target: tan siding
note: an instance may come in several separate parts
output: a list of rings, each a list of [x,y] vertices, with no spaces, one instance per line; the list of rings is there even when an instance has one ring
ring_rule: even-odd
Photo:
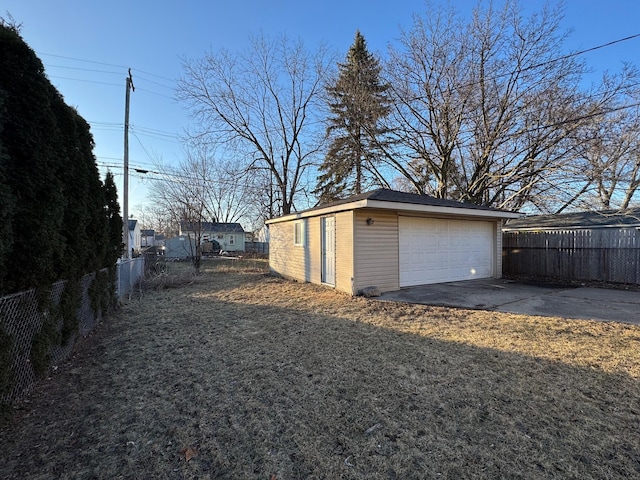
[[[354,211],[348,211],[336,214],[336,289],[343,291],[350,294],[355,295],[353,277],[354,279],[354,256],[353,227]]]
[[[398,213],[383,210],[363,209],[337,213],[335,226],[336,238],[336,282],[335,289],[356,295],[359,290],[368,286],[376,286],[382,291],[399,290]],[[305,246],[293,246],[293,221],[271,224],[270,229],[271,237],[269,263],[272,271],[288,278],[321,284],[321,217],[305,218]],[[495,232],[494,277],[499,278],[502,273],[502,221],[495,221]],[[366,222],[367,218],[372,218],[374,223],[368,226]]]
[[[307,248],[302,246],[294,246],[294,221],[288,222],[278,223],[270,225],[270,244],[269,265],[272,272],[279,274],[285,277],[301,281],[307,281],[306,275],[305,260],[307,252]],[[305,227],[305,236],[308,237],[309,229]]]
[[[368,286],[376,286],[382,291],[390,291],[399,289],[398,242],[398,222],[396,213],[379,210],[364,209],[355,211],[354,233],[355,251],[354,257],[355,283],[354,287],[356,292]],[[374,223],[368,226],[366,222],[367,218],[372,218]]]

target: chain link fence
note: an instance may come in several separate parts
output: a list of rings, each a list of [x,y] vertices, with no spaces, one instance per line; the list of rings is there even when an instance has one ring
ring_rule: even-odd
[[[99,302],[91,300],[90,289],[96,275],[95,273],[84,276],[79,285],[80,302],[74,317],[78,326],[70,332],[65,330],[64,319],[58,314],[68,282],[60,281],[53,284],[46,299],[39,298],[35,289],[17,293],[0,298],[0,403],[6,405],[14,402],[32,389],[38,377],[37,372],[40,365],[35,358],[46,358],[45,369],[58,364],[70,356],[74,349],[79,337],[86,337],[103,317]],[[144,257],[121,261],[117,264],[117,278],[115,287],[116,299],[121,300],[132,292],[144,275]],[[49,337],[43,347],[39,337],[46,333]],[[51,331],[46,330],[52,324],[53,316],[57,317]]]
[[[142,257],[124,260],[119,260],[117,266],[117,280],[116,293],[118,300],[122,300],[126,296],[131,294],[133,290],[140,282],[143,278],[144,272],[145,259],[143,255]]]
[[[35,290],[21,292],[0,298],[0,353],[2,357],[0,361],[0,399],[3,404],[10,404],[31,390],[35,384],[37,376],[33,358],[37,336],[43,331],[43,327],[60,304],[67,282],[59,281],[51,285],[48,302],[43,302],[39,299]],[[50,344],[45,355],[52,367],[70,356],[75,346],[79,336],[86,337],[101,319],[102,313],[99,306],[92,306],[89,290],[96,274],[85,275],[80,283],[80,304],[76,313],[77,329],[66,336],[61,335],[64,323],[62,318],[56,321],[55,332],[63,341]],[[46,309],[42,307],[43,303],[47,305]]]

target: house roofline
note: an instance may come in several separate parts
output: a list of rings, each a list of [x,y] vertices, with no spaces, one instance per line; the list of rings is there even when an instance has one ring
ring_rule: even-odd
[[[563,226],[559,225],[553,226],[541,226],[519,227],[510,227],[506,224],[503,228],[503,231],[508,232],[530,232],[547,231],[570,230],[584,230],[607,229],[640,229],[640,223],[638,224],[623,224],[601,225],[579,225]]]
[[[344,211],[369,208],[417,213],[442,214],[448,215],[452,214],[470,217],[498,219],[520,218],[523,214],[499,210],[480,209],[448,206],[427,205],[367,199],[363,199],[357,201],[324,207],[326,208],[321,207],[268,220],[265,223],[266,225],[313,217],[332,214]]]

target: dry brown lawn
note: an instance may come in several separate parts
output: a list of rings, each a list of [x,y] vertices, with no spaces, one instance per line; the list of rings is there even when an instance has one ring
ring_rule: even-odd
[[[206,269],[200,277],[173,274],[151,283],[140,298],[132,300],[104,322],[67,363],[60,366],[19,405],[11,422],[0,430],[0,477],[10,479],[291,479],[602,479],[640,478],[640,327],[626,325],[388,303],[347,296],[326,288],[281,280],[265,275],[257,261],[244,270],[240,261]]]

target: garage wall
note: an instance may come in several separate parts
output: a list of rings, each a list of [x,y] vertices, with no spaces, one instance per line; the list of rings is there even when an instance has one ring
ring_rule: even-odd
[[[354,260],[354,268],[355,278],[354,287],[355,293],[368,286],[376,286],[382,291],[391,291],[399,289],[398,239],[398,222],[396,213],[383,210],[367,209],[363,209],[354,211],[354,243],[355,247]],[[366,224],[367,218],[373,219],[373,225]]]
[[[294,245],[294,221],[270,224],[270,247],[269,262],[270,270],[284,277],[302,281],[320,283],[320,222],[318,217],[301,220],[305,223],[304,232],[304,244],[300,246]]]
[[[335,288],[350,294],[355,294],[354,289],[354,228],[353,230],[354,215],[354,211],[348,211],[335,214],[336,224],[336,283]]]
[[[382,291],[392,291],[400,289],[399,242],[399,226],[398,213],[394,211],[370,209],[361,209],[336,213],[336,289],[351,294],[356,294],[365,287],[376,286]],[[321,284],[321,235],[320,216],[303,219],[305,226],[305,239],[304,246],[294,246],[294,221],[270,224],[270,248],[269,263],[271,271],[287,278]],[[500,278],[502,270],[502,248],[501,221],[492,222],[495,227],[495,249],[493,275]],[[366,218],[372,218],[373,224],[367,225]]]

